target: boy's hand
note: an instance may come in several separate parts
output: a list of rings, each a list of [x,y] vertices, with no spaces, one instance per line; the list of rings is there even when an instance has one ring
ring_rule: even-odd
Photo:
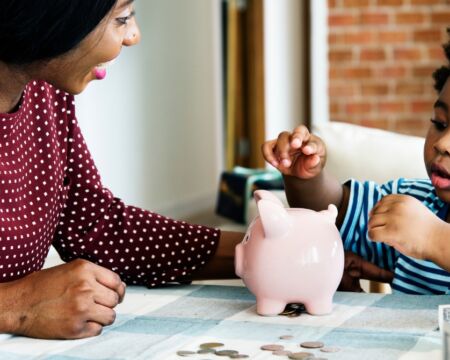
[[[364,259],[358,255],[346,250],[345,254],[344,273],[338,289],[340,291],[362,292],[363,291],[360,285],[360,280],[362,279],[375,281],[385,283],[391,283],[393,279],[394,275],[392,272],[381,268],[370,262]]]
[[[369,214],[370,218],[368,224],[368,235],[373,241],[382,242],[393,247],[398,251],[405,255],[420,259],[430,259],[430,251],[432,251],[432,245],[434,240],[439,238],[439,235],[445,223],[441,220],[418,200],[411,196],[397,194],[393,194],[384,197],[376,204]]]
[[[282,174],[297,177],[303,179],[309,179],[318,175],[321,171],[325,164],[326,158],[326,147],[322,140],[318,137],[310,133],[306,127],[302,125],[294,129],[292,133],[288,132],[284,132],[280,133],[277,139],[266,141],[262,146],[262,150],[265,160],[278,169]]]

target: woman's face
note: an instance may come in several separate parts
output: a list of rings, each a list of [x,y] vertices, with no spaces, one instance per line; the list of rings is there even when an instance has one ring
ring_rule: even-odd
[[[115,59],[120,53],[122,46],[132,46],[136,44],[140,41],[140,31],[134,16],[133,0],[118,0],[116,5],[112,10],[94,30],[81,42],[77,48],[61,56],[51,60],[39,68],[39,78],[44,80],[50,83],[56,87],[74,95],[82,92],[90,81],[95,80],[100,80],[106,76],[106,71],[107,63]]]
[[[450,204],[450,78],[444,86],[437,100],[434,105],[434,111],[429,130],[426,137],[424,149],[424,157],[426,169],[440,199]]]

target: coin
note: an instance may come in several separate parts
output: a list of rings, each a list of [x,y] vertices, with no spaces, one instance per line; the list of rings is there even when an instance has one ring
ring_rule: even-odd
[[[324,347],[324,343],[323,342],[315,341],[308,341],[300,344],[300,346],[304,348],[308,348],[313,349],[320,348]]]
[[[203,348],[205,349],[201,349],[197,351],[197,354],[211,354],[215,353],[215,350],[211,348]]]
[[[187,356],[195,355],[197,353],[193,351],[189,351],[181,350],[182,351],[177,351],[177,355],[180,356],[186,357]]]
[[[216,352],[215,350],[215,355],[220,356],[226,356],[230,357],[230,356],[239,354],[239,352],[235,350],[217,350]]]
[[[290,353],[292,354],[288,355],[289,359],[296,360],[305,360],[311,358],[311,359],[314,358],[314,354],[313,353],[305,352],[296,352],[294,353]]]
[[[298,317],[302,314],[298,312],[294,312],[289,314],[288,313],[287,317]]]
[[[279,356],[288,356],[292,354],[292,352],[291,351],[283,350],[276,350],[278,351],[274,351],[273,350],[272,355]]]
[[[280,339],[285,340],[289,340],[293,339],[293,336],[291,335],[283,335],[279,337]]]
[[[279,351],[284,349],[284,346],[275,344],[269,344],[261,346],[261,350],[270,351]]]
[[[224,344],[222,343],[215,342],[212,342],[208,343],[204,343],[199,346],[202,349],[208,349],[220,347],[224,346]]]
[[[320,349],[321,352],[330,353],[339,352],[340,350],[340,348],[336,347],[324,347]]]
[[[236,354],[228,356],[232,359],[240,359],[249,358],[249,355],[243,354]]]

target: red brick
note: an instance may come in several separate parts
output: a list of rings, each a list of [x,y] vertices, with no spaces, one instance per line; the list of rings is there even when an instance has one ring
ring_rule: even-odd
[[[413,77],[420,78],[429,78],[431,79],[432,74],[440,64],[438,64],[435,66],[429,65],[413,67],[412,72]]]
[[[330,62],[338,62],[336,63],[343,62],[347,62],[352,60],[353,56],[353,54],[351,50],[333,50],[329,51],[329,58]]]
[[[356,31],[358,32],[347,33],[343,34],[341,40],[342,43],[347,44],[370,44],[375,43],[376,39],[375,33],[371,31]]]
[[[450,11],[446,11],[440,10],[439,11],[431,14],[431,23],[434,24],[441,24],[448,25],[450,22]]]
[[[429,120],[424,120],[419,117],[413,117],[415,118],[404,119],[400,119],[393,122],[394,131],[404,134],[424,137],[425,136],[429,126]]]
[[[396,23],[401,24],[420,24],[424,23],[426,19],[426,15],[424,13],[416,12],[400,12],[395,14],[395,19]]]
[[[445,54],[443,48],[439,46],[440,47],[429,47],[427,50],[429,59],[432,60],[444,63],[446,60]]]
[[[399,101],[381,101],[378,105],[378,111],[382,113],[402,113],[406,110],[406,106],[405,102]]]
[[[373,76],[373,74],[372,69],[371,69],[367,67],[353,67],[345,69],[344,68],[343,75],[344,77],[348,79],[358,79],[369,78]]]
[[[407,72],[406,66],[402,66],[394,65],[392,66],[387,66],[379,68],[375,71],[375,75],[378,79],[378,77],[385,78],[401,78],[406,76]]]
[[[437,43],[441,41],[442,31],[433,29],[430,29],[426,30],[419,30],[415,31],[413,36],[414,40],[414,41],[421,42],[426,42]]]
[[[356,88],[354,84],[347,84],[345,85],[330,85],[329,90],[329,96],[332,97],[345,97],[354,96],[358,94],[358,90]]]
[[[383,25],[388,23],[389,19],[388,14],[386,13],[376,12],[372,12],[370,13],[365,13],[361,14],[361,19],[360,17],[361,24],[366,25]]]
[[[411,1],[411,5],[423,5],[427,6],[436,5],[442,4],[442,0],[409,0]]]
[[[330,27],[337,26],[343,26],[354,25],[358,23],[359,21],[358,17],[354,15],[348,14],[341,14],[335,15],[331,14],[328,18],[328,24]]]
[[[384,84],[371,84],[363,83],[361,87],[361,91],[362,95],[387,95],[389,91],[389,89],[388,85]]]
[[[378,0],[377,3],[378,6],[399,6],[403,5],[404,1],[402,0]]]
[[[425,87],[423,83],[424,82],[410,81],[403,81],[397,83],[395,89],[395,93],[399,95],[420,95],[424,93]]]
[[[368,0],[344,0],[343,5],[343,7],[359,7],[359,8],[363,7],[367,7],[370,5],[370,1]]]
[[[384,50],[379,48],[377,49],[365,49],[361,50],[360,56],[360,60],[363,61],[381,61],[386,59],[386,55]]]
[[[414,113],[425,113],[430,114],[433,108],[433,105],[435,101],[434,97],[433,99],[425,100],[415,100],[411,101],[411,111]]]
[[[373,110],[372,109],[372,105],[370,103],[366,102],[359,103],[355,102],[350,102],[346,104],[345,105],[345,112],[349,114],[364,114],[368,113]]]
[[[328,7],[331,8],[335,8],[337,5],[337,1],[335,0],[328,0]]]
[[[329,108],[330,114],[336,114],[340,112],[340,105],[336,102],[330,101]]]
[[[394,59],[397,60],[409,60],[407,61],[414,60],[421,60],[422,58],[422,53],[419,48],[396,48],[398,49],[394,49]]]
[[[389,128],[389,122],[386,118],[382,119],[363,118],[359,120],[358,125],[365,126],[365,127],[383,129],[388,130]]]
[[[380,32],[379,32],[377,37],[378,43],[384,44],[389,43],[403,43],[407,41],[408,37],[408,33],[405,31],[382,31]]]

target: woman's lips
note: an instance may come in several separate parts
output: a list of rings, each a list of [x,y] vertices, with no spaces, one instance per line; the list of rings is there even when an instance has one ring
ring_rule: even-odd
[[[434,187],[439,189],[446,190],[450,190],[450,175],[448,171],[442,166],[435,164],[434,163],[431,167],[431,180]]]

